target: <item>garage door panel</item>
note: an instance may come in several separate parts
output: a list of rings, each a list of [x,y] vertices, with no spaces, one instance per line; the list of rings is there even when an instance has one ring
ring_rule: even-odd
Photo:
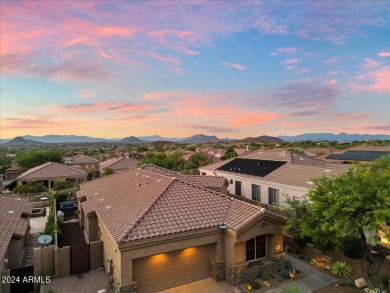
[[[206,245],[195,247],[152,256],[134,260],[133,264],[134,280],[137,281],[137,293],[149,293],[159,291],[209,277],[211,269],[211,263],[212,245]]]

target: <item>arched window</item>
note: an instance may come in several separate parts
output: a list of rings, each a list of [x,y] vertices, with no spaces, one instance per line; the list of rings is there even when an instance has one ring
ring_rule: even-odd
[[[261,235],[247,241],[246,244],[246,261],[254,260],[256,259],[265,258],[267,254],[266,251],[266,245],[267,239],[266,235]]]

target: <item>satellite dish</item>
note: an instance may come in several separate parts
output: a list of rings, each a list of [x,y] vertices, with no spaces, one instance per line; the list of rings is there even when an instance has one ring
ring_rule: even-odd
[[[53,239],[51,235],[42,235],[38,237],[38,242],[41,244],[45,245],[50,243]]]

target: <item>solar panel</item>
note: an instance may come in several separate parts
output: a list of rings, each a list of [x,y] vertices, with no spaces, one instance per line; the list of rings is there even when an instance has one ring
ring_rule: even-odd
[[[231,161],[220,167],[217,170],[237,173],[242,174],[257,176],[263,177],[267,175],[282,166],[287,163],[284,161],[280,161],[260,160],[250,159],[236,158]]]
[[[359,161],[371,161],[379,158],[383,156],[390,155],[390,151],[365,151],[349,150],[342,154],[331,154],[326,157],[326,159],[346,160]]]

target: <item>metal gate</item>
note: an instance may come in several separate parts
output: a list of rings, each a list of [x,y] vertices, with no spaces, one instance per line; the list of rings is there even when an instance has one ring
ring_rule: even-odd
[[[90,247],[88,243],[84,245],[70,247],[70,260],[71,274],[75,274],[87,271],[91,270],[90,269]]]
[[[34,292],[34,280],[30,279],[33,278],[34,274],[34,266],[27,266],[22,268],[14,269],[10,270],[10,276],[15,278],[14,279],[19,281],[16,282],[11,282],[11,293],[19,293]]]

